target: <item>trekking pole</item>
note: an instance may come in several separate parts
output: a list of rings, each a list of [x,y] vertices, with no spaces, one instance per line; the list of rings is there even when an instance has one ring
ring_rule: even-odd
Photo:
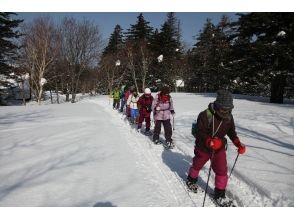
[[[211,156],[211,160],[210,158],[211,161],[209,169],[208,177],[206,185],[204,198],[202,207],[204,207],[205,203],[206,196],[209,182],[211,172],[212,166],[212,161],[214,154],[214,149]]]
[[[233,171],[237,161],[240,154],[241,153],[238,153],[233,165],[233,166],[230,172],[229,177],[229,179]]]
[[[173,132],[175,130],[174,121],[174,116],[172,114],[173,120]]]

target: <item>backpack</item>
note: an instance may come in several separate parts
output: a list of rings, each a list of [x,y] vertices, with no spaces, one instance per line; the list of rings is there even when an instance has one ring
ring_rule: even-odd
[[[191,134],[196,138],[197,125],[197,121],[195,119],[192,124]],[[208,121],[208,127],[212,126],[211,125],[212,119],[212,114],[210,110],[208,109],[206,109],[206,113]]]

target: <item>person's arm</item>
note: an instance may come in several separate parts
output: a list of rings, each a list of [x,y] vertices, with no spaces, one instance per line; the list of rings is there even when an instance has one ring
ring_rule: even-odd
[[[238,136],[237,135],[236,131],[233,116],[232,118],[231,127],[227,135],[228,135],[231,140],[233,143],[238,149],[238,153],[240,154],[244,154],[246,150],[246,146],[243,144],[241,142]]]

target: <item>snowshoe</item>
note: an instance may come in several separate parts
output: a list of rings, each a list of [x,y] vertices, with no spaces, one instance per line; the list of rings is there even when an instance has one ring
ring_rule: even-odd
[[[149,130],[150,131],[145,131],[143,134],[147,136],[151,136],[152,134],[153,133]]]
[[[154,140],[154,142],[153,140],[154,144],[158,145],[162,143],[160,140]]]
[[[214,200],[217,206],[222,207],[235,207],[236,205],[235,206],[234,201],[226,197],[218,197],[220,198],[214,199]]]
[[[173,149],[175,146],[173,142],[166,142],[164,145],[165,149]]]
[[[188,190],[194,192],[192,193],[197,193],[198,187],[197,183],[194,181],[190,181],[189,178],[186,182],[186,183]]]

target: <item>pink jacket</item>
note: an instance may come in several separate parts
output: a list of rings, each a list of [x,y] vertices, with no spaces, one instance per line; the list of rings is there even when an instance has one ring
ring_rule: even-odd
[[[170,97],[169,101],[164,103],[159,100],[159,94],[157,94],[154,98],[152,104],[152,109],[155,116],[154,117],[155,120],[167,120],[171,119],[171,111],[174,110],[173,103],[173,101],[171,97]]]

